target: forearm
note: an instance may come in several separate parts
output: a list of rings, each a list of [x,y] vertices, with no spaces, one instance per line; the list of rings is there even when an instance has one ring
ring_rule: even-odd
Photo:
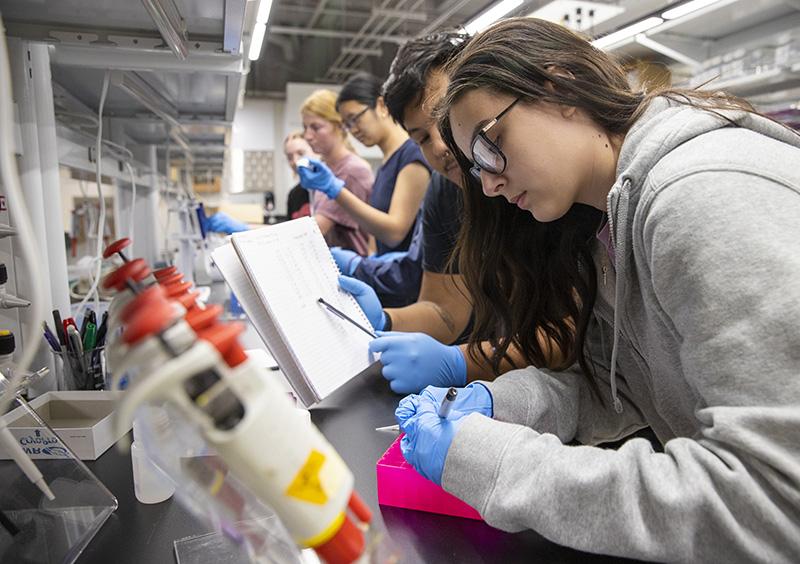
[[[425,333],[443,343],[449,343],[454,341],[464,329],[465,324],[460,324],[448,310],[436,302],[428,301],[420,301],[403,308],[386,308],[386,313],[392,317],[392,330],[404,332],[420,332]]]
[[[316,214],[314,218],[318,225],[321,233],[324,236],[328,234],[335,224],[331,219],[324,215]]]
[[[645,439],[631,439],[617,451],[583,446],[564,446],[556,436],[474,415],[468,416],[452,443],[445,462],[442,487],[475,507],[490,525],[509,531],[533,529],[555,542],[581,550],[646,560],[690,562],[791,562],[800,552],[800,527],[796,518],[797,482],[789,468],[797,455],[796,443],[783,439],[790,426],[778,424],[786,415],[763,412],[759,427],[737,428],[737,422],[746,422],[748,417],[719,417],[721,429],[707,428],[697,440],[678,438],[666,443],[664,453],[656,453]]]
[[[507,352],[509,356],[503,358],[500,363],[498,372],[496,375],[491,365],[482,355],[478,354],[476,359],[468,353],[468,344],[463,344],[459,346],[465,359],[467,368],[467,381],[484,380],[492,381],[500,375],[513,369],[522,367],[527,365],[522,354],[518,350],[514,345],[510,346]],[[489,359],[493,352],[493,348],[489,342],[482,342],[479,346]]]
[[[373,207],[356,196],[345,187],[339,194],[335,201],[353,217],[360,227],[373,235],[388,246],[394,246],[398,244],[405,238],[413,223],[416,214],[386,213]]]

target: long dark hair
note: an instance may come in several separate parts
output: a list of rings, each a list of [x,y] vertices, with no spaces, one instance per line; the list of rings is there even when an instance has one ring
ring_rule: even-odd
[[[469,162],[454,142],[448,118],[449,108],[470,90],[483,89],[520,98],[527,104],[545,101],[581,108],[611,135],[624,135],[655,96],[661,95],[717,113],[721,110],[754,110],[747,102],[719,93],[670,89],[650,92],[632,90],[622,66],[583,37],[560,25],[533,18],[513,18],[502,21],[474,37],[445,69],[450,79],[448,90],[438,109],[439,125],[444,138],[458,159],[467,182],[464,197],[464,219],[456,251],[460,269],[474,302],[475,328],[469,342],[469,355],[489,361],[496,369],[513,341],[532,363],[542,365],[556,346],[564,361],[557,368],[567,368],[577,361],[587,376],[595,374],[583,345],[597,294],[595,266],[591,254],[592,242],[603,215],[599,210],[576,204],[560,219],[548,223],[520,238],[519,222],[537,221],[501,198],[485,198],[478,182],[470,180]],[[478,342],[487,334],[495,352],[487,355]]]
[[[372,74],[361,72],[356,74],[346,81],[339,93],[336,102],[337,112],[341,104],[347,101],[357,101],[375,110],[378,99],[381,95],[382,82]]]
[[[400,47],[390,67],[389,74],[382,87],[384,101],[390,114],[398,124],[403,124],[405,110],[412,104],[417,105],[426,87],[431,70],[441,68],[456,55],[469,39],[468,35],[462,31],[451,29],[439,31],[422,37],[409,40]]]

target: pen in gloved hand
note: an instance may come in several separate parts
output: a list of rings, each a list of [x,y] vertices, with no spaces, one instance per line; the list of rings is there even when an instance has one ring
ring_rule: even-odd
[[[438,412],[438,416],[441,418],[447,418],[447,417],[458,394],[458,390],[454,387],[450,387],[447,392],[440,405]]]
[[[438,416],[441,418],[446,418],[449,414],[453,404],[458,395],[458,390],[454,387],[450,387],[443,399],[438,410]],[[391,426],[377,427],[374,431],[399,433],[400,429],[399,425],[389,425]]]

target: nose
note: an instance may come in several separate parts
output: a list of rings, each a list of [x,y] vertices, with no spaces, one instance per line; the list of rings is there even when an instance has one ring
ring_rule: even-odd
[[[440,140],[441,141],[432,141],[432,151],[435,157],[444,163],[450,154],[449,150],[447,146],[444,142]]]
[[[503,176],[490,173],[481,169],[480,174],[482,189],[485,195],[489,197],[496,197],[502,195],[501,191],[505,184]]]
[[[310,130],[311,129],[306,129],[303,133],[303,139],[308,142],[309,142],[313,139],[313,135]]]

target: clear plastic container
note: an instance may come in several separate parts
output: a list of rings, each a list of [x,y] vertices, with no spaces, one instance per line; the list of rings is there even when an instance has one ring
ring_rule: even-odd
[[[13,461],[0,461],[0,512],[2,516],[0,532],[0,562],[20,562],[42,564],[68,564],[73,563],[118,505],[113,495],[23,399],[18,397],[16,402],[31,415],[41,428],[40,434],[53,441],[48,448],[60,448],[68,455],[64,458],[35,460],[36,465],[56,498],[50,500],[26,477]]]

